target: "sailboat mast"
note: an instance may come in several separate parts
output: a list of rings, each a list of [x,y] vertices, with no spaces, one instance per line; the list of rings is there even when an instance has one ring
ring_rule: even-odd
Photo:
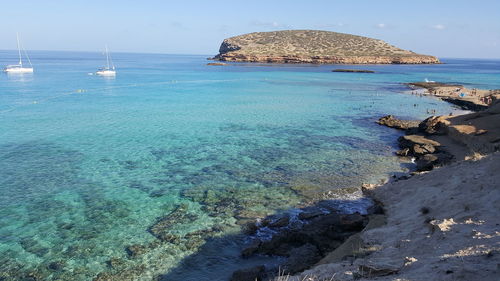
[[[17,39],[17,43],[19,58],[19,64],[22,68],[22,59],[20,47],[19,36],[17,32],[16,34]]]
[[[105,46],[106,53],[107,65],[107,69],[110,69],[109,60],[108,48],[106,44]]]

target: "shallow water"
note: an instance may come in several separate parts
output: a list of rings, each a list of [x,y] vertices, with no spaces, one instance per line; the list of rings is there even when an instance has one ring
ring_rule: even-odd
[[[100,273],[125,274],[131,278],[147,280],[164,273],[168,280],[214,280],[212,276],[227,276],[234,268],[263,261],[239,260],[237,252],[246,239],[240,235],[239,224],[249,219],[284,210],[325,196],[325,192],[338,190],[328,196],[340,200],[345,211],[362,209],[367,202],[352,189],[364,182],[376,182],[403,169],[391,152],[399,133],[374,124],[375,119],[387,114],[410,118],[424,118],[428,109],[436,109],[438,114],[447,114],[453,110],[452,106],[438,100],[403,94],[402,82],[429,80],[468,83],[471,87],[500,88],[499,61],[448,60],[448,64],[419,66],[354,66],[376,70],[377,74],[330,73],[334,66],[233,64],[226,67],[209,67],[204,56],[114,54],[118,75],[113,79],[88,75],[103,63],[98,53],[32,52],[35,74],[19,76],[0,75],[0,260],[0,277],[14,280],[31,275],[48,280],[90,280]],[[15,52],[1,51],[0,61],[3,65],[15,60]]]

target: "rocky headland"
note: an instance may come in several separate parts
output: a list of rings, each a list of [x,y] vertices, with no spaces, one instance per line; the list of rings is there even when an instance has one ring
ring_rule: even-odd
[[[225,39],[220,46],[219,53],[212,59],[223,61],[248,62],[287,63],[345,64],[433,64],[440,63],[439,59],[433,56],[418,54],[411,51],[400,49],[381,40],[355,35],[334,32],[314,30],[284,30],[286,31],[258,32],[241,35]]]

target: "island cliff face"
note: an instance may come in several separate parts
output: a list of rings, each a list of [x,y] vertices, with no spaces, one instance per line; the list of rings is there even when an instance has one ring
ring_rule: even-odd
[[[287,30],[283,31],[263,32],[250,33],[225,39],[220,46],[219,53],[212,59],[223,61],[248,62],[291,63],[352,64],[435,64],[440,62],[437,57],[419,54],[395,47],[381,40],[347,34],[326,31],[310,30]]]

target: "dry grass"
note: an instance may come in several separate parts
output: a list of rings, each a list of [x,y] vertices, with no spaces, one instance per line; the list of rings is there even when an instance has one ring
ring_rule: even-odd
[[[237,36],[227,39],[228,42],[241,47],[241,51],[248,55],[253,55],[272,54],[276,55],[291,54],[299,56],[369,56],[413,56],[415,53],[398,48],[380,40],[359,36],[341,33],[313,30],[288,30],[284,31],[262,32],[253,33]]]
[[[278,275],[279,276],[272,280],[275,281],[334,281],[335,274],[334,273],[330,279],[320,278],[314,275],[310,275],[308,274],[304,276],[299,277],[295,277],[288,274],[286,274],[284,270],[279,269]]]

